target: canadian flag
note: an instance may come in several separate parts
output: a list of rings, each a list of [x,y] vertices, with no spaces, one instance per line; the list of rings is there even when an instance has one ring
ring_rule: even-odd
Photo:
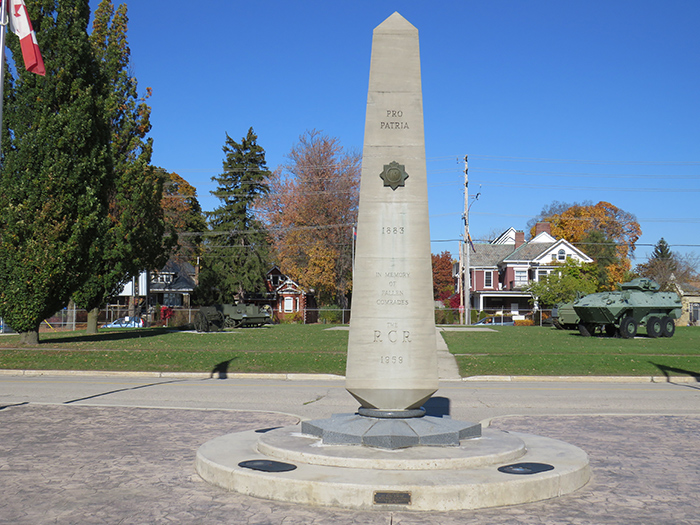
[[[23,0],[9,0],[8,5],[10,29],[20,38],[22,53],[26,69],[39,75],[45,76],[45,68],[35,33],[32,26],[26,7]]]

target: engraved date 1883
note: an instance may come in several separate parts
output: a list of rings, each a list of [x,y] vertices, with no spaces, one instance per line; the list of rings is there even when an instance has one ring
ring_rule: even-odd
[[[382,227],[382,234],[391,235],[403,235],[405,232],[405,228],[402,226],[384,226],[386,227]]]

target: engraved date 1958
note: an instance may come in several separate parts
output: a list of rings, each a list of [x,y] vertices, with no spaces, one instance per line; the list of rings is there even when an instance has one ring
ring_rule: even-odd
[[[402,226],[384,226],[386,227],[382,227],[382,234],[395,235],[403,235],[406,229]]]

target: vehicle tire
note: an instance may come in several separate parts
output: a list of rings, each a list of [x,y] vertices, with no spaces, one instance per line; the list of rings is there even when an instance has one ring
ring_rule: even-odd
[[[661,329],[663,337],[672,337],[675,332],[675,321],[670,317],[666,316],[661,319]]]
[[[605,326],[605,332],[608,337],[615,337],[619,335],[619,333],[617,327],[613,324],[608,324],[606,325]]]
[[[581,336],[586,337],[590,337],[593,333],[595,328],[594,325],[583,323],[579,323],[578,328]]]
[[[648,337],[653,338],[657,338],[663,335],[662,326],[662,322],[658,317],[652,316],[647,321],[646,325],[647,333]]]
[[[637,322],[631,317],[626,317],[622,319],[620,326],[620,331],[621,337],[627,339],[636,337],[637,331]]]

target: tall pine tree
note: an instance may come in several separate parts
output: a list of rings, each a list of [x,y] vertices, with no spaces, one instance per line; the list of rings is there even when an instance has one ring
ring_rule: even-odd
[[[107,82],[106,113],[110,124],[112,161],[114,169],[114,186],[109,203],[109,229],[100,239],[100,250],[95,250],[87,280],[74,295],[75,302],[88,310],[88,333],[96,333],[99,309],[112,297],[117,294],[125,282],[138,275],[140,271],[160,269],[167,260],[169,249],[174,243],[174,238],[165,236],[165,221],[161,204],[164,180],[163,172],[150,166],[153,139],[145,137],[150,129],[150,107],[138,95],[136,79],[131,74],[129,65],[130,51],[126,35],[128,20],[126,4],[121,4],[115,11],[111,0],[102,0],[96,10],[90,42],[95,56]]]
[[[225,155],[222,174],[211,179],[219,183],[214,194],[222,201],[221,205],[208,215],[210,230],[209,248],[200,277],[200,286],[197,294],[199,302],[213,302],[228,303],[244,299],[247,293],[264,292],[265,275],[269,267],[269,243],[268,236],[261,222],[254,217],[253,206],[257,198],[270,192],[266,181],[270,174],[266,165],[264,149],[257,144],[257,136],[251,128],[239,144],[227,135],[223,151]]]
[[[11,326],[22,334],[21,340],[26,343],[38,343],[38,330],[41,321],[66,305],[71,295],[85,280],[85,270],[99,247],[94,243],[107,231],[107,207],[112,190],[111,179],[110,131],[104,109],[106,83],[95,58],[88,38],[89,0],[28,0],[27,6],[45,62],[47,76],[41,77],[18,68],[17,77],[7,76],[4,104],[2,172],[0,176],[0,313]],[[6,39],[14,58],[21,57],[19,41],[11,36]]]

